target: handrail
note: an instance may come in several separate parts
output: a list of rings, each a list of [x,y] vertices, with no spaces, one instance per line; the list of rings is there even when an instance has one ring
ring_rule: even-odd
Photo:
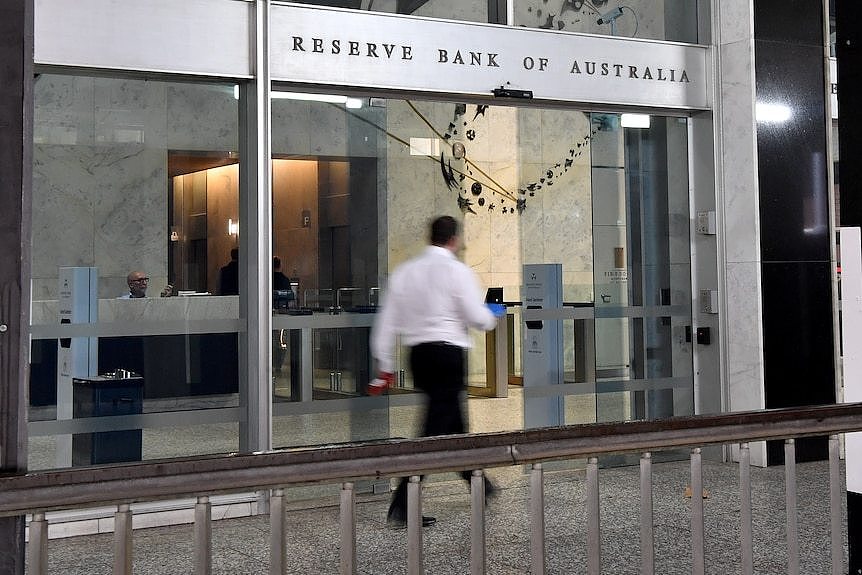
[[[176,498],[200,494],[228,493],[315,483],[422,474],[533,463],[557,459],[593,457],[601,455],[673,449],[684,447],[824,435],[862,430],[862,403],[679,417],[661,420],[572,425],[523,431],[460,435],[415,439],[395,439],[288,449],[262,453],[196,457],[52,471],[44,471],[0,477],[0,516],[20,515],[37,509],[41,512],[92,506]]]

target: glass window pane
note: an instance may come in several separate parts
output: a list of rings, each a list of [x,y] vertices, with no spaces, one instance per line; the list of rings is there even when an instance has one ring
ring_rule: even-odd
[[[238,111],[233,86],[114,78],[42,74],[35,80],[33,230],[32,368],[30,390],[31,468],[102,463],[237,449],[239,297],[218,298],[220,269],[238,244]],[[153,426],[143,430],[121,416],[154,413]],[[69,337],[57,330],[66,323],[83,324]],[[206,411],[209,415],[170,416],[176,411]],[[107,432],[96,418],[112,416]],[[183,433],[172,432],[182,422]]]
[[[503,23],[503,20],[496,20],[498,8],[496,4],[485,0],[300,0],[296,3],[321,6],[336,7],[387,13],[439,18],[462,21],[490,23]],[[488,4],[492,4],[491,11]]]
[[[568,0],[551,4],[542,0],[512,0],[514,8],[514,25],[570,32],[588,33],[624,37],[697,43],[697,2],[690,0],[666,0],[659,2],[652,0]]]
[[[297,293],[273,314],[273,344],[285,353],[276,363],[276,445],[299,445],[419,434],[423,412],[408,367],[409,349],[399,348],[396,381],[388,409],[379,409],[379,399],[365,397],[365,387],[375,371],[366,344],[380,293],[385,300],[386,278],[398,265],[424,249],[428,221],[444,213],[462,221],[465,249],[458,255],[475,271],[482,287],[502,287],[512,320],[507,367],[511,383],[507,398],[487,402],[488,382],[485,333],[474,332],[468,362],[470,430],[475,432],[522,428],[526,391],[518,387],[524,370],[523,288],[522,265],[561,263],[564,316],[560,345],[564,374],[558,394],[561,424],[692,412],[691,342],[685,342],[686,326],[691,324],[686,119],[654,116],[648,129],[623,128],[620,114],[591,114],[576,110],[527,108],[453,102],[362,98],[352,104],[293,100],[282,94],[273,99],[273,248]],[[293,346],[286,349],[282,333],[289,333]]]

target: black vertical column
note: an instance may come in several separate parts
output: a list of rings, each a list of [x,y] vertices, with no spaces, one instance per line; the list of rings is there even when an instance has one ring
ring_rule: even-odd
[[[824,2],[813,0],[755,0],[755,74],[758,111],[757,138],[760,209],[764,360],[766,408],[773,408],[831,403],[835,401],[834,345],[832,316],[831,243],[832,225],[830,221],[826,130],[831,120],[827,117],[825,101],[826,74],[824,58]],[[797,457],[800,461],[824,458],[829,454],[825,437],[797,441]],[[767,463],[783,463],[783,445],[779,442],[768,444]]]
[[[843,159],[840,166],[838,181],[840,192],[840,225],[861,227],[862,221],[862,163],[856,160],[862,152],[862,132],[857,127],[862,125],[862,108],[859,103],[862,92],[862,29],[859,25],[862,20],[862,4],[857,0],[834,0],[836,27],[836,56],[838,64],[839,140],[839,157]],[[862,573],[862,494],[847,490],[847,521],[849,556],[849,574]],[[860,463],[847,460],[847,468],[851,470]]]
[[[840,189],[840,226],[862,226],[862,162],[856,161],[862,151],[862,132],[857,127],[862,125],[862,108],[859,104],[862,93],[862,25],[862,3],[857,0],[834,0],[837,38],[836,39],[836,56],[838,64],[839,140],[839,157],[845,160],[840,165],[838,184]]]
[[[29,313],[29,282],[30,200],[32,185],[33,0],[8,0],[0,3],[0,125],[0,242],[0,472],[22,471],[26,469],[26,430],[25,391]],[[0,518],[0,574],[24,574],[24,517]]]

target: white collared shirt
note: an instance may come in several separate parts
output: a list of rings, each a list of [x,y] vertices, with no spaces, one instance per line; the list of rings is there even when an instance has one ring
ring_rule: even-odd
[[[378,369],[383,372],[393,372],[395,368],[394,353],[396,336],[400,334],[404,345],[410,346],[431,342],[445,342],[464,348],[473,346],[467,328],[490,330],[497,326],[497,319],[486,306],[475,274],[448,249],[436,246],[428,246],[423,253],[398,267],[391,276],[384,294],[382,306],[372,331],[371,342],[372,356],[379,361]]]

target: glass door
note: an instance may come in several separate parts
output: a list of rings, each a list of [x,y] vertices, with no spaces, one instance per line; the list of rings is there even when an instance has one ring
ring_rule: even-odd
[[[597,129],[592,153],[594,267],[595,287],[596,421],[622,421],[634,419],[655,419],[693,413],[689,223],[687,150],[687,122],[684,118],[639,116],[638,127],[630,127],[629,116],[593,114],[593,122]]]

